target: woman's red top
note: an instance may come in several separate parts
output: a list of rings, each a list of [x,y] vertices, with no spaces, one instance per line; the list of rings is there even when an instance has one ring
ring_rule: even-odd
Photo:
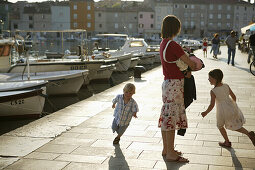
[[[180,71],[179,67],[174,63],[168,63],[164,61],[163,56],[163,52],[166,45],[169,40],[170,39],[163,39],[160,44],[160,54],[161,62],[163,70],[164,79],[180,79],[184,78],[184,74]],[[168,46],[166,52],[166,60],[169,61],[175,61],[185,54],[185,53],[181,46],[174,41],[172,41]]]

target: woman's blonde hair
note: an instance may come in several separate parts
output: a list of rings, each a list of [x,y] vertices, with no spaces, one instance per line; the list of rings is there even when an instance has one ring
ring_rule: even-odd
[[[124,86],[123,91],[126,92],[134,92],[135,94],[135,85],[131,83],[128,83]]]
[[[169,38],[177,35],[180,31],[181,27],[181,23],[180,21],[176,16],[172,15],[167,15],[163,20],[161,28],[161,38]]]

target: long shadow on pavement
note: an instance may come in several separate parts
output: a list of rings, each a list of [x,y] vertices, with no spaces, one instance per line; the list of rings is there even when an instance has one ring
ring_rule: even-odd
[[[115,149],[115,157],[111,156],[109,162],[108,161],[109,166],[109,170],[114,170],[119,169],[130,170],[129,166],[125,158],[125,156],[124,156],[120,147],[120,145],[114,145]]]
[[[234,148],[224,148],[226,149],[231,153],[232,161],[234,166],[236,170],[243,170],[242,164],[241,163],[238,159],[235,153],[235,152]]]

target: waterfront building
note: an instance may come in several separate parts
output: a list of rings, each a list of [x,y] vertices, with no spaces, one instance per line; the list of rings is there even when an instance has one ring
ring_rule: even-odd
[[[1,32],[3,30],[9,30],[9,19],[10,21],[9,15],[9,11],[11,10],[10,6],[12,4],[6,1],[0,1],[0,28]]]
[[[83,29],[87,30],[88,37],[89,36],[91,36],[95,29],[95,18],[94,13],[95,15],[94,8],[94,1],[92,0],[70,0],[70,28],[73,29]]]
[[[176,0],[145,0],[144,3],[149,6],[155,9],[155,20],[156,30],[155,30],[160,38],[161,27],[161,23],[164,16],[171,14],[175,15],[181,20],[182,24],[182,31],[180,37],[201,38],[205,36],[209,37],[213,35],[215,32],[219,32],[222,38],[226,37],[232,29],[240,33],[240,29],[254,21],[255,12],[254,9],[254,5],[249,2],[247,2],[240,0]]]

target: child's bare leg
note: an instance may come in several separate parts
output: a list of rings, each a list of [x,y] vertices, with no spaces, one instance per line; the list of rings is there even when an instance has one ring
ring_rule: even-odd
[[[220,128],[219,129],[219,130],[221,134],[225,140],[225,142],[230,142],[228,137],[227,134],[227,133],[224,127]]]
[[[250,137],[249,134],[249,133],[246,129],[242,127],[243,128],[241,128],[237,130],[235,130],[246,135],[249,137]]]

